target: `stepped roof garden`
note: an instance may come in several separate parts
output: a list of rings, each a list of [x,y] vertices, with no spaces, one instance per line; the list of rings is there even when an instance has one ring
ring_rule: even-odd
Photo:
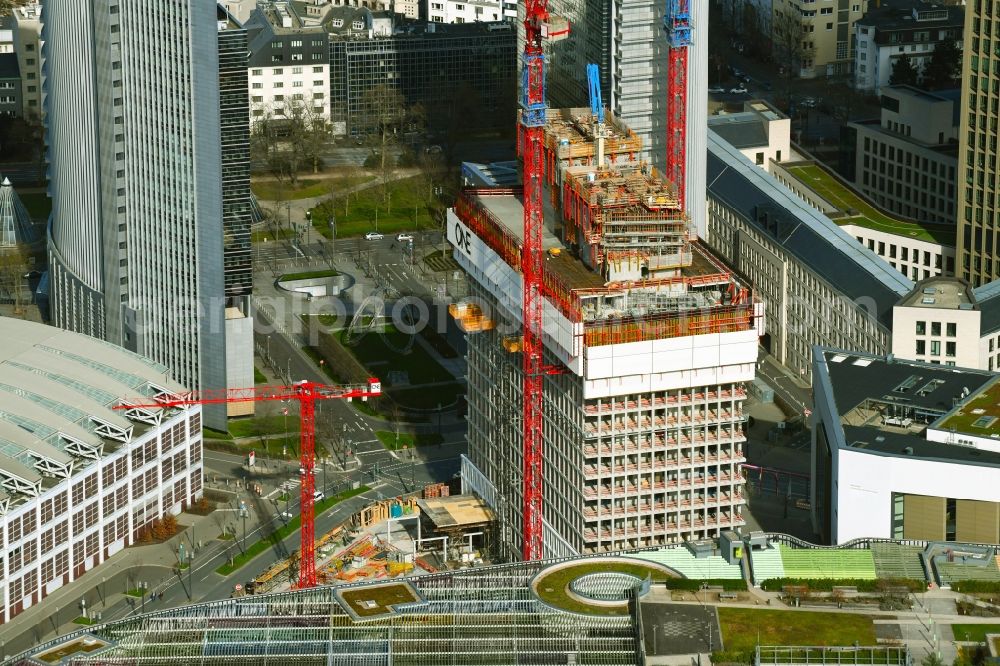
[[[920,223],[896,216],[875,206],[853,190],[833,177],[817,164],[784,166],[785,170],[842,212],[845,216],[832,218],[839,226],[854,225],[903,237],[953,246],[955,242],[955,227],[950,225]]]

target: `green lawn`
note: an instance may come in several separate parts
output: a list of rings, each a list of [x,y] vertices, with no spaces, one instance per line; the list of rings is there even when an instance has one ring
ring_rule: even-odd
[[[267,382],[267,378],[255,365],[254,370],[254,380],[255,384],[263,384]]]
[[[297,515],[287,523],[273,532],[267,537],[250,545],[244,553],[234,556],[232,563],[227,563],[217,568],[216,572],[224,576],[228,576],[271,547],[275,546],[299,529],[301,517]],[[345,491],[315,504],[314,513],[318,516],[333,506],[352,497],[359,495],[370,489],[363,485],[358,488]]]
[[[407,348],[410,336],[391,327],[386,327],[382,333],[374,331],[368,333],[351,345],[344,345],[351,354],[374,375],[382,379],[384,385],[391,385],[388,380],[388,371],[407,371],[411,385],[454,381],[454,377],[446,370],[419,345],[414,340],[409,346],[409,351],[405,353],[398,351]],[[343,344],[342,338],[336,340]]]
[[[47,220],[48,216],[51,211],[51,202],[46,193],[17,193],[20,199],[31,218],[35,220]]]
[[[876,645],[876,638],[871,616],[855,614],[783,610],[772,610],[724,607],[717,609],[725,649],[726,653],[742,652],[751,653],[757,644],[777,646],[787,645],[816,646],[850,646],[856,642],[863,646]]]
[[[437,433],[417,434],[402,432],[398,433],[398,446],[397,443],[397,433],[390,431],[375,431],[375,435],[388,450],[397,450],[406,448],[438,445],[443,441],[443,437]]]
[[[252,243],[258,243],[269,242],[274,242],[275,238],[285,239],[294,237],[294,233],[283,227],[281,227],[276,234],[273,228],[268,228],[252,232],[251,237]]]
[[[344,600],[359,617],[368,617],[390,613],[390,606],[418,602],[418,598],[408,584],[398,582],[372,586],[367,586],[357,589],[343,591],[341,595]],[[365,603],[374,602],[374,606]]]
[[[628,615],[628,608],[624,602],[619,606],[607,606],[588,604],[567,595],[566,590],[570,582],[582,576],[593,573],[604,573],[612,571],[629,574],[641,579],[651,576],[654,583],[665,580],[665,575],[660,570],[640,562],[632,563],[592,561],[566,567],[542,575],[536,582],[535,591],[540,599],[552,606],[573,612],[591,615]]]
[[[986,417],[1000,417],[1000,410],[997,406],[1000,402],[1000,382],[996,382],[983,391],[972,396],[962,407],[951,416],[940,423],[940,428],[954,431],[987,436],[1000,432],[1000,420],[987,424]],[[981,426],[973,426],[980,418],[984,418]]]
[[[333,202],[325,202],[313,209],[313,224],[317,232],[328,238],[330,234],[329,221],[332,213],[336,217],[336,238],[359,236],[370,231],[377,231],[387,234],[418,229],[435,227],[436,223],[431,215],[429,205],[431,197],[426,180],[420,176],[390,182],[387,186],[389,197],[383,196],[381,184],[349,195],[346,202],[343,197],[336,197]],[[378,224],[376,229],[376,210]]]
[[[952,624],[952,628],[954,640],[959,641],[971,641],[979,643],[985,643],[985,634],[1000,634],[1000,624]]]
[[[401,406],[416,409],[436,409],[439,405],[447,407],[454,404],[458,397],[465,395],[466,389],[464,385],[457,382],[453,382],[425,388],[411,388],[387,389],[386,393],[393,401]]]
[[[265,201],[280,201],[327,196],[336,191],[370,181],[374,178],[370,176],[346,176],[346,177],[326,179],[299,179],[297,187],[293,188],[286,184],[280,184],[275,181],[260,181],[251,183],[251,189],[258,198]]]
[[[203,427],[203,437],[207,439],[228,440],[226,441],[232,440],[232,436],[228,432],[224,432],[205,427]]]
[[[458,354],[447,341],[444,336],[434,329],[430,324],[420,329],[420,333],[434,350],[444,358],[448,359],[457,358]]]
[[[297,436],[299,429],[299,418],[297,413],[291,413],[287,416],[279,415],[244,417],[229,420],[229,432],[234,438],[249,437],[287,433],[293,433]]]
[[[787,167],[788,172],[830,203],[846,213],[848,209],[854,209],[859,212],[856,216],[839,218],[835,221],[841,226],[853,224],[874,230],[910,238],[954,246],[955,242],[955,230],[954,226],[935,224],[917,224],[891,216],[877,209],[816,165]]]
[[[278,280],[279,282],[323,278],[338,276],[339,272],[335,270],[329,269],[317,271],[292,273],[282,275]]]

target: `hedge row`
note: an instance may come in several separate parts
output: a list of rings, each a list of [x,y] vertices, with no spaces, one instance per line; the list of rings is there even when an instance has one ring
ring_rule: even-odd
[[[746,583],[743,579],[699,579],[677,578],[668,578],[665,584],[667,589],[683,591],[698,591],[704,583],[712,587],[721,587],[726,591],[746,591],[747,588]]]
[[[963,580],[950,583],[953,591],[963,593],[1000,593],[1000,581],[982,580]]]
[[[912,592],[924,591],[926,585],[925,581],[912,579],[814,579],[792,578],[783,577],[770,579],[761,584],[762,589],[769,591],[781,591],[785,586],[804,587],[812,591],[827,592],[832,591],[834,587],[854,587],[859,592],[877,592],[897,588],[905,588]]]

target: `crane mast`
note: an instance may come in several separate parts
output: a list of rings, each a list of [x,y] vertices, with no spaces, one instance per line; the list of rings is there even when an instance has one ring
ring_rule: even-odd
[[[525,561],[542,558],[543,530],[542,524],[543,486],[542,472],[543,420],[543,377],[542,320],[543,213],[542,190],[544,164],[543,149],[543,130],[546,119],[544,39],[556,40],[567,37],[569,29],[568,22],[554,28],[549,22],[548,0],[527,0],[524,19],[525,41],[522,56],[522,72],[520,106],[520,144],[523,161],[523,238],[521,259],[523,344],[522,349],[523,396],[522,420],[523,442],[523,535],[522,557]]]
[[[266,401],[297,401],[300,406],[300,447],[302,475],[300,490],[301,542],[300,548],[299,589],[316,587],[314,506],[315,500],[315,404],[316,400],[378,397],[382,393],[380,380],[370,377],[366,385],[328,385],[306,381],[296,383],[291,386],[269,386],[219,390],[207,390],[182,394],[164,394],[153,398],[123,399],[116,409],[159,409],[175,407],[185,407],[197,404],[218,404]]]
[[[667,123],[666,152],[666,175],[677,187],[678,199],[681,209],[685,208],[686,150],[687,65],[688,47],[691,43],[692,27],[688,0],[666,0],[664,23],[668,46]]]
[[[542,44],[542,26],[547,16],[547,0],[529,1],[526,7],[524,52],[522,58],[521,123],[523,166],[523,239],[521,260],[523,347],[522,351],[523,397],[522,427],[523,431],[523,541],[522,556],[525,561],[541,559],[543,538],[542,517],[543,492],[542,483],[543,392],[541,331],[542,325],[542,301],[541,290],[543,213],[542,207],[543,129],[545,121],[545,65]]]

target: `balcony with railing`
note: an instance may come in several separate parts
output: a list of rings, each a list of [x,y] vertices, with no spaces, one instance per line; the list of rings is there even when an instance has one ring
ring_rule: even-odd
[[[622,527],[594,526],[585,528],[583,532],[584,541],[588,543],[599,541],[610,541],[618,539],[629,539],[638,537],[661,536],[666,537],[673,536],[680,532],[695,529],[710,529],[715,530],[732,528],[746,524],[741,514],[723,511],[710,519],[680,520],[673,522],[652,520],[636,526],[627,528]]]
[[[616,399],[609,401],[600,400],[596,402],[585,405],[586,414],[602,414],[617,411],[657,408],[676,405],[699,403],[709,401],[737,399],[746,399],[746,390],[740,386],[732,390],[728,389],[717,391],[702,391],[665,396],[655,396],[651,398],[642,397],[630,400]]]

